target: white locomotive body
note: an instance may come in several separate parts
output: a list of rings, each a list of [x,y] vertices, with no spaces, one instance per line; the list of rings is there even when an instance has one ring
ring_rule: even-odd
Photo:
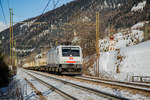
[[[61,46],[57,46],[57,47],[50,50],[49,51],[47,54],[47,63],[48,71],[55,72],[59,72],[63,74],[81,74],[82,68],[82,51],[80,46],[64,45],[59,45]]]

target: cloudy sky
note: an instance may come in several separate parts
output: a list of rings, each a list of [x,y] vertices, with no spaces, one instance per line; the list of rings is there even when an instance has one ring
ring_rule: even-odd
[[[8,17],[10,16],[9,13],[9,8],[13,8],[13,12],[14,14],[13,18],[13,22],[17,22],[22,21],[29,18],[37,16],[41,14],[42,14],[43,11],[47,4],[49,0],[0,0],[2,5],[2,7],[1,9],[1,6],[0,9],[0,31],[1,31],[7,27],[8,27],[10,18]],[[72,0],[50,0],[50,2],[48,6],[44,12],[46,12],[53,9],[54,8],[53,5],[55,3],[58,1],[59,1],[56,7],[58,7],[71,1],[74,1]],[[2,12],[2,9],[3,8],[5,19]]]

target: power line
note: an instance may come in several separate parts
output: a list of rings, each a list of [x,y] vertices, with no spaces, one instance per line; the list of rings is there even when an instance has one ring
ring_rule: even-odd
[[[18,15],[17,16],[14,12],[13,15],[21,19],[25,19],[25,17]]]
[[[51,0],[49,0],[44,9],[42,13],[42,16],[43,14],[47,8]]]
[[[52,0],[49,0],[46,5],[41,15],[40,17],[39,15],[39,18],[42,17],[45,11]],[[54,0],[53,1],[53,9],[55,9],[55,8],[59,2],[59,0],[57,0],[56,4],[54,1]]]
[[[55,3],[55,0],[53,0],[53,9],[55,9],[57,5],[60,1],[61,0],[57,0]],[[52,0],[49,0],[44,9],[42,13],[42,15],[43,15],[48,6],[51,1]]]
[[[57,0],[55,4],[55,0],[53,0],[53,9],[55,9],[57,5],[60,1],[61,0]]]
[[[5,22],[6,25],[7,23],[6,18],[4,12],[1,0],[0,0],[0,4],[2,11]]]

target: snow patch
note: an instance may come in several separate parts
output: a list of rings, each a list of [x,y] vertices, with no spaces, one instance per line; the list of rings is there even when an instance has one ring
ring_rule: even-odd
[[[137,6],[134,6],[131,10],[131,11],[135,11],[135,12],[140,10],[141,11],[142,11],[146,4],[146,1],[142,1],[144,2],[140,2]]]
[[[144,21],[146,22],[140,22],[132,26],[131,29],[139,29],[143,27],[144,27],[145,24],[149,23],[149,21]]]
[[[84,22],[90,22],[92,20],[89,18],[90,17],[84,16],[82,20]]]
[[[122,5],[119,3],[118,6],[118,8]]]
[[[136,24],[130,29],[124,29],[119,32],[115,34],[105,38],[101,40],[99,40],[100,46],[100,52],[99,67],[100,65],[99,71],[102,78],[108,78],[118,80],[127,81],[131,81],[131,77],[134,76],[150,76],[150,72],[149,68],[150,62],[149,63],[150,55],[150,41],[145,42],[141,43],[144,38],[144,33],[141,29],[143,28],[144,24],[148,23],[148,21],[146,22],[141,22]],[[93,69],[88,69],[90,70],[92,75],[93,75],[95,64]]]
[[[112,35],[113,39],[110,39],[110,37],[108,37],[104,39],[99,41],[100,45],[100,51],[103,52],[113,51],[120,48],[126,47],[137,44],[138,43],[142,41],[144,37],[144,32],[139,30],[129,30],[131,31],[118,32],[118,33],[113,35],[113,37]]]
[[[35,20],[28,22],[23,23],[25,24],[20,25],[20,28],[23,28],[25,26],[30,27],[36,20],[35,18]]]
[[[137,45],[135,45],[128,47],[120,48],[119,51],[103,52],[101,52],[100,61],[99,60],[100,68],[100,73],[104,76],[110,77],[112,80],[112,78],[118,80],[126,81],[130,81],[132,76],[150,76],[150,72],[149,68],[150,62],[149,63],[150,55],[150,41],[146,41],[146,42],[141,43]],[[117,66],[119,69],[119,73],[117,73]]]
[[[129,72],[134,74],[132,75],[145,76],[150,76],[150,72],[149,67],[150,69],[149,65],[150,65],[149,59],[150,61],[150,41],[146,41],[146,42],[138,44],[138,45],[133,46],[126,48],[122,48],[121,50],[121,54],[122,56],[126,56],[126,57],[121,63],[120,69],[121,67],[121,72],[127,72],[125,73]]]
[[[140,93],[133,94],[124,90],[115,89],[107,87],[103,87],[99,85],[94,84],[87,82],[82,82],[73,80],[69,78],[59,77],[60,76],[51,75],[51,77],[59,78],[59,79],[73,83],[79,85],[86,87],[92,88],[98,90],[108,93],[109,93],[119,96],[128,98],[132,100],[142,100],[140,99],[148,100],[150,99],[149,97],[145,97],[145,96],[138,94]],[[89,93],[84,94],[86,93],[84,92],[83,94],[82,90],[76,91],[78,90],[73,89],[75,88],[70,86],[65,86],[64,84],[64,86],[60,84],[57,83],[59,82],[55,82],[55,80],[48,79],[43,77],[41,77],[41,79],[57,86],[61,86],[60,88],[65,90],[62,90],[67,92],[65,93],[69,92],[67,93],[73,93],[73,96],[77,97],[77,99],[79,98],[81,100],[105,100],[105,99],[101,97],[102,98],[100,98],[95,95],[94,96],[91,92],[89,96]],[[47,76],[48,74],[40,72],[37,72],[43,74]],[[40,78],[40,76],[36,74],[37,75],[35,76]],[[70,91],[71,90],[73,91]]]

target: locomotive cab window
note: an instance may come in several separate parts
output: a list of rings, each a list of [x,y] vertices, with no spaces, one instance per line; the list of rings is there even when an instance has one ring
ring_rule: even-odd
[[[72,56],[79,57],[80,55],[80,48],[78,47],[62,47],[62,56],[66,57],[70,56],[68,57]]]

